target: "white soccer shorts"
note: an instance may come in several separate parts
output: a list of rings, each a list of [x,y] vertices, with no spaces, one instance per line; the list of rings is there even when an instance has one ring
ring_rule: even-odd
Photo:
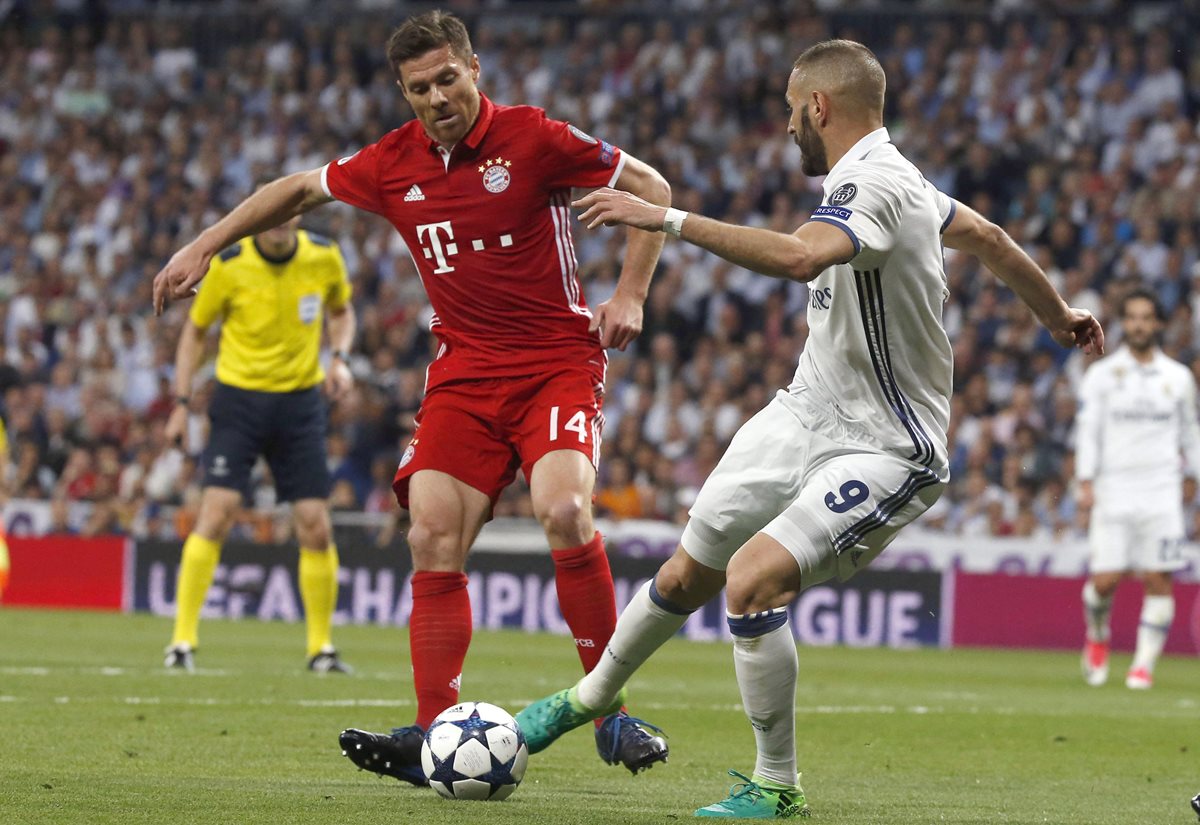
[[[831,578],[847,579],[879,555],[903,527],[915,519],[935,502],[946,486],[930,468],[898,456],[839,444],[809,429],[778,396],[739,429],[717,467],[704,484],[690,512],[682,543],[689,555],[705,566],[724,570],[733,554],[757,532],[764,532],[786,547],[799,564],[804,588]]]
[[[1182,506],[1159,507],[1137,510],[1124,509],[1114,512],[1109,508],[1095,505],[1090,516],[1089,539],[1091,554],[1089,569],[1091,573],[1107,573],[1131,570],[1136,571],[1171,572],[1184,568],[1186,564],[1183,554],[1184,519]]]

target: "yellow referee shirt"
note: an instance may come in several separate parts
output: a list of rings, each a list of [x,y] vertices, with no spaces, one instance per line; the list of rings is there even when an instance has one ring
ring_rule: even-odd
[[[213,261],[191,308],[190,321],[203,330],[219,319],[222,323],[215,377],[222,383],[250,391],[289,392],[308,388],[321,382],[325,376],[319,362],[324,307],[341,309],[352,294],[341,252],[332,241],[300,229],[297,248],[290,258],[279,263],[263,257],[252,238],[247,238],[221,252]]]

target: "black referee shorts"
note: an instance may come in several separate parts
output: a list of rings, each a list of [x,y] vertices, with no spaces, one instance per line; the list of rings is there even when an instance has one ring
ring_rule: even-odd
[[[208,445],[203,455],[204,485],[239,490],[248,500],[250,495],[250,474],[259,454],[265,458],[270,468],[279,502],[312,498],[327,498],[332,486],[327,464],[326,435],[326,407],[319,386],[292,392],[267,392],[242,389],[218,382],[209,405],[210,431]]]

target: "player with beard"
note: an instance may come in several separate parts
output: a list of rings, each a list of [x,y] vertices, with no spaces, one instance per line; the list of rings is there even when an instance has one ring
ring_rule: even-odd
[[[1154,293],[1136,288],[1121,301],[1122,348],[1087,369],[1081,387],[1081,405],[1077,421],[1076,470],[1079,508],[1090,512],[1089,538],[1091,547],[1090,576],[1083,589],[1086,635],[1082,665],[1086,683],[1097,687],[1107,681],[1111,608],[1114,591],[1125,576],[1136,575],[1145,588],[1134,659],[1126,677],[1126,687],[1145,690],[1152,686],[1154,666],[1162,650],[1175,613],[1172,573],[1183,568],[1184,513],[1185,477],[1194,479],[1200,466],[1200,425],[1197,421],[1196,385],[1189,368],[1163,354],[1158,345],[1165,315]]]
[[[792,235],[736,225],[657,206],[613,189],[599,189],[576,202],[588,227],[620,224],[669,233],[747,269],[810,283],[809,336],[792,383],[740,429],[693,505],[679,548],[623,612],[599,665],[574,686],[536,702],[517,716],[533,753],[604,710],[639,666],[682,626],[688,615],[725,588],[737,680],[758,748],[752,776],[729,771],[741,780],[725,800],[696,810],[697,817],[787,818],[808,813],[797,770],[794,711],[798,664],[787,608],[802,589],[835,577],[846,579],[877,556],[897,533],[936,501],[948,478],[946,439],[950,405],[952,356],[940,315],[947,292],[942,244],[975,255],[1017,293],[1061,345],[1102,352],[1103,331],[1089,312],[1068,307],[1036,264],[998,227],[935,189],[895,147],[883,125],[884,71],[869,49],[852,41],[834,40],[816,44],[798,57],[787,84],[788,130],[802,150],[804,173],[823,176],[824,203]]]

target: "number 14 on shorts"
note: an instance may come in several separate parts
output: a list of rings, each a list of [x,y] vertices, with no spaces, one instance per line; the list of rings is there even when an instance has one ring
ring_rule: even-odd
[[[587,438],[587,424],[585,412],[581,410],[574,413],[560,426],[560,406],[552,406],[550,410],[549,425],[549,441],[553,442],[558,440],[561,433],[565,438],[567,432],[576,433],[579,443],[585,443]]]

